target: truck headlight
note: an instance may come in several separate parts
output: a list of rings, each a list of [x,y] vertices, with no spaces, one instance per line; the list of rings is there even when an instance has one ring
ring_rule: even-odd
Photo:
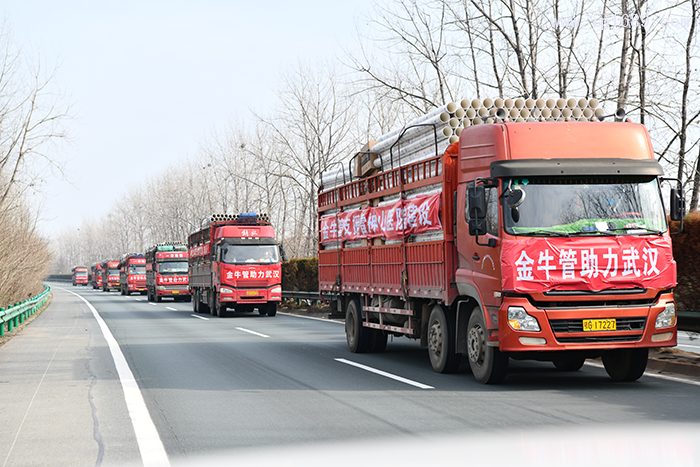
[[[514,330],[525,331],[532,331],[536,332],[540,331],[540,327],[536,318],[528,314],[524,308],[520,307],[508,307],[508,321],[510,325]]]
[[[157,286],[156,289],[162,291],[166,290],[166,286]]]
[[[277,287],[273,287],[270,291],[271,294],[281,294],[282,289],[281,286],[275,286]]]
[[[220,287],[220,293],[223,293],[230,294],[235,292],[230,288],[226,287]]]
[[[667,302],[665,308],[657,317],[655,325],[656,328],[660,328],[669,327],[673,326],[676,322],[676,310],[674,302]]]

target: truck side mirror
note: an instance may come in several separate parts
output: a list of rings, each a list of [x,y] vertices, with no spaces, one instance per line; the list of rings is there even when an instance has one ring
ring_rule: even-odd
[[[685,200],[681,193],[681,190],[677,189],[671,189],[670,198],[670,208],[671,212],[670,214],[671,220],[675,221],[679,221],[684,218],[685,210]]]
[[[468,187],[468,199],[469,203],[468,208],[469,218],[468,222],[469,230],[469,236],[476,236],[476,243],[479,245],[492,247],[495,246],[495,239],[490,238],[486,244],[479,243],[478,236],[486,235],[487,231],[486,213],[487,215],[486,196],[484,185],[476,185]]]
[[[286,253],[284,246],[280,243],[279,245],[280,255],[283,262],[289,261],[287,256]]]

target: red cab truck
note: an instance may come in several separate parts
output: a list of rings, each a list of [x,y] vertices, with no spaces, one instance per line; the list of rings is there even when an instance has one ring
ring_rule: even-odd
[[[90,282],[93,289],[98,289],[102,288],[102,263],[94,263],[90,269]]]
[[[281,300],[281,267],[279,246],[275,238],[274,230],[265,214],[243,213],[239,215],[217,214],[204,221],[203,228],[189,235],[189,285],[192,296],[194,312],[201,312],[223,317],[229,308],[233,309],[237,312],[250,312],[257,308],[260,315],[275,316],[278,304]]]
[[[88,286],[88,271],[87,267],[81,266],[76,266],[72,268],[72,286],[81,285]]]
[[[351,352],[384,351],[388,335],[410,337],[427,348],[432,368],[441,373],[455,372],[464,354],[477,381],[496,384],[506,378],[509,359],[551,361],[558,370],[577,371],[586,359],[601,357],[607,373],[616,381],[636,381],[645,370],[649,348],[675,346],[677,336],[675,303],[672,290],[676,283],[676,270],[661,189],[663,170],[654,157],[649,135],[644,126],[628,122],[547,122],[486,124],[464,128],[458,140],[439,155],[319,192],[319,278],[321,294],[346,315],[346,339]],[[683,218],[683,201],[677,189],[670,190],[672,220]],[[434,228],[442,232],[434,241],[411,241]],[[410,195],[432,187],[433,195]],[[399,201],[382,205],[382,201],[392,196]]]
[[[160,301],[165,297],[170,297],[177,301],[191,301],[191,296],[189,290],[189,273],[187,245],[176,242],[165,242],[150,247],[145,253],[146,267],[146,282],[148,301]]]
[[[120,273],[119,268],[120,260],[109,260],[101,263],[102,271],[102,282],[101,287],[104,292],[108,292],[112,290],[120,290]]]
[[[120,286],[120,291],[121,295],[129,295],[133,292],[137,292],[146,295],[146,261],[143,254],[126,254],[121,257],[119,264]]]

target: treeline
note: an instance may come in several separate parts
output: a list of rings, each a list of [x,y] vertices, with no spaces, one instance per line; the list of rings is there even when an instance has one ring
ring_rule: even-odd
[[[45,181],[42,177],[48,171],[62,168],[45,152],[65,137],[61,124],[68,115],[67,108],[63,106],[61,96],[49,87],[54,72],[45,73],[40,66],[34,64],[39,62],[24,49],[13,42],[8,25],[4,22],[0,27],[0,307],[5,308],[39,293],[43,290],[42,281],[50,268],[52,259],[49,241],[42,235],[37,226],[40,213],[41,188]]]
[[[697,36],[700,0],[689,0],[672,3],[641,0],[560,1],[500,0],[403,0],[379,4],[358,23],[357,45],[330,61],[298,65],[286,71],[280,79],[275,108],[243,116],[239,121],[212,130],[194,156],[182,158],[161,172],[133,185],[104,217],[84,220],[83,224],[62,233],[55,243],[56,272],[67,272],[71,266],[117,256],[127,251],[143,251],[149,244],[166,240],[184,240],[211,212],[267,211],[290,257],[310,257],[316,254],[317,231],[316,200],[321,172],[336,169],[370,140],[446,102],[499,96],[531,98],[548,97],[597,98],[609,114],[623,106],[633,121],[644,123],[650,130],[657,156],[668,174],[681,180],[691,209],[697,210],[700,160],[700,89],[697,85],[699,59]]]

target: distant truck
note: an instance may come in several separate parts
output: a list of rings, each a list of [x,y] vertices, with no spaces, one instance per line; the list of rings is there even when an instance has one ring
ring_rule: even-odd
[[[101,263],[102,271],[102,280],[101,287],[104,292],[108,292],[111,290],[119,290],[120,286],[120,282],[119,267],[120,261],[116,260],[109,260]]]
[[[203,227],[189,236],[189,268],[190,280],[189,285],[192,297],[194,311],[224,317],[229,308],[239,312],[251,312],[256,308],[260,315],[275,316],[278,304],[281,300],[281,273],[280,248],[275,238],[274,230],[265,214],[243,213],[239,215],[218,214],[212,216],[203,223]]]
[[[347,342],[351,352],[382,352],[389,336],[405,336],[419,341],[436,372],[454,373],[464,355],[478,383],[500,383],[507,374],[509,359],[549,361],[560,371],[577,371],[587,358],[601,358],[608,375],[615,381],[634,381],[644,373],[650,348],[675,347],[677,339],[676,307],[672,291],[677,281],[667,215],[673,220],[683,219],[683,199],[679,188],[670,190],[671,210],[667,214],[662,199],[663,169],[655,159],[647,128],[636,123],[567,122],[497,123],[466,127],[445,152],[319,192],[319,278],[321,295],[346,315],[345,326]]]
[[[148,300],[160,302],[165,297],[169,297],[177,301],[191,301],[189,286],[188,252],[186,244],[175,242],[164,242],[151,247],[145,252],[146,284]]]
[[[76,266],[72,268],[72,285],[75,286],[79,285],[88,286],[88,271],[87,267],[83,266]]]
[[[120,280],[120,289],[121,295],[129,295],[134,292],[137,292],[146,295],[146,261],[143,254],[124,254],[119,262]]]
[[[93,289],[98,289],[102,288],[102,263],[94,263],[90,268],[90,283]]]

